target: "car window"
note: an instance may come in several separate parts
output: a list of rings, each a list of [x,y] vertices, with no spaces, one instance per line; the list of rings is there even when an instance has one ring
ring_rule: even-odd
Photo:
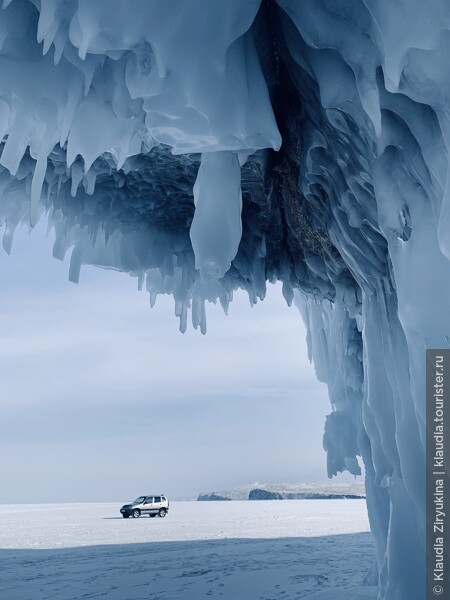
[[[147,497],[145,501],[147,505],[148,504],[151,504],[153,501],[153,497]]]
[[[162,503],[163,502],[167,501],[166,500],[166,499],[163,495],[161,498]]]
[[[154,500],[155,503],[160,503],[161,501],[161,497],[155,497]]]
[[[136,503],[142,503],[145,499],[145,497],[143,496],[139,497],[133,502]]]

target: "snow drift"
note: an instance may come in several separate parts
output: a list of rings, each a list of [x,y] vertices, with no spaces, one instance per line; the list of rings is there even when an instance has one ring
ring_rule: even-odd
[[[183,331],[191,309],[193,326],[206,330],[205,301],[220,301],[226,311],[234,289],[246,288],[253,303],[264,298],[266,281],[282,280],[286,301],[298,303],[309,329],[309,347],[319,378],[328,383],[333,410],[326,421],[324,441],[330,475],[343,470],[359,473],[358,456],[365,462],[368,512],[376,543],[380,598],[403,600],[424,597],[425,439],[424,348],[448,346],[450,337],[450,195],[448,169],[450,70],[450,8],[447,1],[329,0],[245,0],[132,0],[4,0],[0,16],[0,222],[4,224],[3,246],[10,252],[15,226],[24,221],[33,226],[44,213],[56,234],[54,256],[62,259],[71,248],[70,279],[77,282],[83,263],[130,272],[148,289],[152,304],[159,293],[172,294]]]

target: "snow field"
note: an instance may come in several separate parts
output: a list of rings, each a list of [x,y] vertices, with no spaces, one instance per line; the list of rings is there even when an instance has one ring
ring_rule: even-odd
[[[342,589],[361,585],[368,564],[375,559],[364,500],[306,500],[300,501],[235,502],[172,502],[167,518],[122,519],[119,513],[120,503],[0,506],[0,554],[2,566],[0,578],[0,598],[7,600],[78,600],[92,598],[106,598],[110,600],[199,600],[213,598],[224,600],[269,600],[305,598],[311,593],[334,588]]]

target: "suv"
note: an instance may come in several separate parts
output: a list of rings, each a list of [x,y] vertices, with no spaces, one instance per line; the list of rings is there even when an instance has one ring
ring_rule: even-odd
[[[137,518],[143,515],[149,515],[149,517],[154,517],[157,515],[160,517],[165,517],[169,509],[169,502],[164,495],[151,495],[149,496],[140,496],[133,503],[124,505],[120,510],[123,518],[127,518],[131,516]]]

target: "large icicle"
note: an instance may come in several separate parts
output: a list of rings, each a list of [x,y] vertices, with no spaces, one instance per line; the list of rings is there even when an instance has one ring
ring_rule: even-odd
[[[241,217],[242,203],[242,195],[240,185],[240,166],[237,154],[229,152],[203,153],[201,164],[194,187],[194,193],[195,211],[190,230],[190,235],[195,256],[195,268],[199,270],[204,279],[218,279],[223,277],[230,267],[232,261],[236,256],[242,233]]]

